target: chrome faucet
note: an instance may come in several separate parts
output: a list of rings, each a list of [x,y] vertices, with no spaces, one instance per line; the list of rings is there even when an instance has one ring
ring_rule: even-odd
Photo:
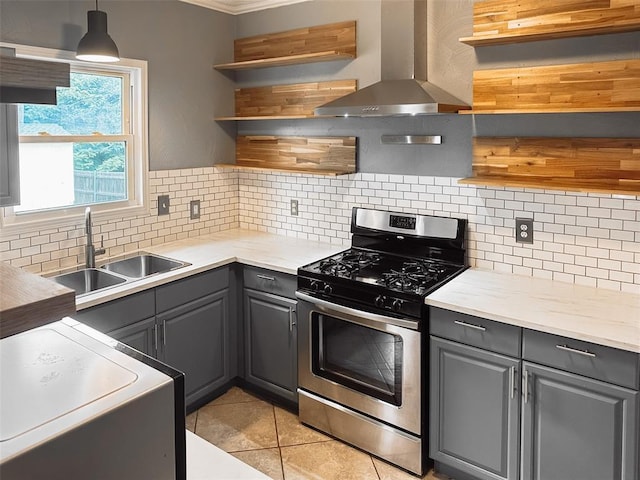
[[[92,229],[91,210],[88,206],[85,211],[85,224],[86,236],[85,259],[85,268],[95,268],[95,255],[101,255],[105,253],[103,242],[103,237],[102,235],[100,249],[96,250],[93,244],[92,235]]]

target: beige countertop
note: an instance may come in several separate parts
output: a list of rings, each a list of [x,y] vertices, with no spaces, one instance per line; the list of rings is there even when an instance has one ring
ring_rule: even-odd
[[[428,296],[425,300],[426,304],[514,325],[640,353],[640,295],[619,292],[530,277],[521,276],[479,269],[469,269]]]
[[[296,275],[298,267],[344,250],[345,245],[335,245],[247,230],[234,229],[203,236],[185,239],[159,246],[145,248],[144,251],[190,263],[191,265],[165,273],[126,283],[76,298],[77,311],[86,308],[214,268],[236,262]],[[105,263],[106,259],[99,259],[98,264]]]

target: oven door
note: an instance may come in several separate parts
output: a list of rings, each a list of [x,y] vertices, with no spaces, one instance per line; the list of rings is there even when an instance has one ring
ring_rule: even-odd
[[[421,367],[421,336],[417,322],[365,312],[315,298],[302,292],[297,292],[298,301],[298,322],[299,388],[413,433],[421,435],[421,404],[422,376]]]

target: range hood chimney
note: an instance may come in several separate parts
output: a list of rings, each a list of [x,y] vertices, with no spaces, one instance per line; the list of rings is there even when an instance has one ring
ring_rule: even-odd
[[[320,116],[406,116],[456,112],[470,107],[456,97],[427,81],[427,0],[381,0],[381,81],[316,108],[314,114]]]

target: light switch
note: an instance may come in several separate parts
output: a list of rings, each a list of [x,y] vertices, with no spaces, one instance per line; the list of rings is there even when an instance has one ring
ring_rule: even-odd
[[[169,208],[170,204],[169,195],[159,195],[158,198],[158,216],[164,215],[168,215],[169,213]]]

